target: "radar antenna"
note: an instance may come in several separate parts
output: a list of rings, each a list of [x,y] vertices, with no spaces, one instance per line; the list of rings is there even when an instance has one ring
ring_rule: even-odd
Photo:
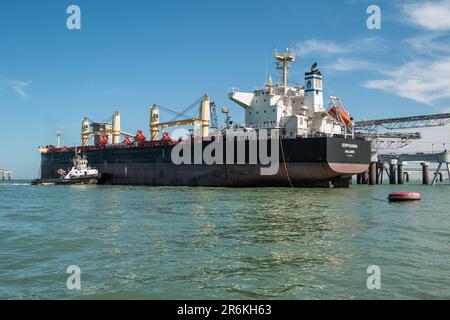
[[[287,70],[289,67],[289,62],[294,62],[296,59],[295,52],[293,48],[286,48],[286,51],[283,53],[279,52],[276,48],[274,51],[274,55],[277,61],[277,65],[276,68],[280,70],[282,70],[283,76],[283,84],[286,88],[287,84]]]

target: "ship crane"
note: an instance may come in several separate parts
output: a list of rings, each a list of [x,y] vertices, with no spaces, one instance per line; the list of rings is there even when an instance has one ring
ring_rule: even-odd
[[[216,105],[215,102],[211,102],[210,105],[211,122],[210,126],[212,130],[213,129],[218,130],[219,128],[218,118]]]
[[[159,140],[159,133],[165,128],[170,127],[194,125],[200,126],[201,136],[206,138],[209,134],[210,114],[211,104],[207,95],[204,95],[181,112],[177,112],[161,106],[154,104],[151,110],[150,127],[150,141],[155,141]],[[147,141],[141,129],[135,134],[131,134],[121,130],[120,119],[120,113],[116,111],[112,117],[112,121],[95,122],[85,117],[82,122],[81,138],[83,147],[88,145],[90,138],[94,137],[94,145],[103,146],[108,144],[111,137],[113,145],[119,144],[132,145],[131,138],[136,142],[142,142]],[[176,116],[171,121],[165,122],[159,122],[159,109],[170,113]],[[199,118],[191,117],[185,114],[189,112],[200,102],[200,114]],[[167,140],[168,136],[166,133],[162,138]],[[124,139],[121,143],[120,139],[121,135]],[[177,119],[181,117],[185,117],[185,119]]]
[[[120,137],[122,136],[134,139],[135,135],[125,132],[121,130],[120,119],[120,113],[117,111],[113,114],[111,123],[106,121],[100,122],[95,122],[85,117],[82,122],[82,129],[81,133],[82,143],[82,147],[89,145],[89,139],[93,136],[95,145],[104,145],[108,144],[109,137],[112,137],[112,144],[121,144]]]
[[[63,137],[63,132],[61,130],[57,130],[59,131],[56,131],[57,141],[57,148],[60,148],[60,142],[62,135]]]
[[[177,117],[185,115],[183,113],[179,113],[163,107],[154,104],[151,109],[150,124],[150,131],[151,141],[157,141],[159,138],[159,134],[164,128],[171,127],[183,126],[196,125],[200,126],[200,136],[204,138],[209,136],[210,114],[210,101],[208,96],[204,95],[201,100],[199,110],[200,118],[190,118],[179,120],[175,120],[167,122],[160,122],[159,113],[159,109],[161,109],[172,113],[176,113]]]

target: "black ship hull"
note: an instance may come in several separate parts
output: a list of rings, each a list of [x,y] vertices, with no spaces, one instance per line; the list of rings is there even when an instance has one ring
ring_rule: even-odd
[[[98,169],[103,178],[102,182],[109,184],[167,186],[246,187],[328,187],[332,184],[336,187],[348,187],[352,175],[366,171],[370,162],[371,151],[370,142],[356,139],[332,138],[313,138],[283,139],[279,146],[279,158],[278,169],[274,175],[261,175],[261,168],[267,168],[269,165],[250,164],[248,141],[245,145],[245,160],[243,164],[237,164],[237,160],[230,164],[215,164],[209,165],[203,162],[199,164],[183,164],[177,165],[172,162],[171,153],[175,145],[162,143],[155,145],[140,144],[133,146],[114,146],[103,148],[88,148],[84,150],[90,165]],[[58,170],[70,167],[74,152],[73,150],[55,149],[41,154],[41,179],[47,179],[56,178]],[[211,142],[203,142],[203,148]]]

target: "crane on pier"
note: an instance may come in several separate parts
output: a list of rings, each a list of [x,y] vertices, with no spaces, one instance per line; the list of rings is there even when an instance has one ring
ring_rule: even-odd
[[[450,113],[442,113],[444,114],[421,115],[417,116],[371,120],[367,120],[355,121],[354,125],[355,131],[355,135],[372,141],[372,147],[374,150],[389,149],[399,149],[408,146],[415,140],[420,140],[423,136],[418,132],[398,132],[398,130],[403,130],[420,128],[441,127],[450,124]]]
[[[416,116],[395,118],[391,118],[375,120],[366,120],[356,121],[354,125],[355,130],[367,132],[371,132],[378,131],[381,127],[381,129],[392,130],[397,130],[417,128],[434,127],[445,126],[450,124],[450,113],[445,113],[441,114],[426,115]]]

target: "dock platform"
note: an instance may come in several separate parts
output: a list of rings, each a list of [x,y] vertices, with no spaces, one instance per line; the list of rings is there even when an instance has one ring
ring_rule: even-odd
[[[0,173],[2,177],[2,181],[8,180],[9,182],[12,178],[12,170],[8,169],[0,169]]]
[[[368,169],[368,171],[357,176],[357,184],[369,184],[374,185],[383,183],[383,178],[385,171],[386,173],[390,184],[404,184],[406,178],[407,183],[409,180],[409,171],[405,171],[405,167],[408,162],[420,162],[422,174],[422,183],[428,185],[429,183],[429,179],[430,163],[437,164],[431,185],[435,185],[437,181],[442,182],[443,180],[443,174],[446,170],[450,181],[450,151],[445,150],[438,152],[422,152],[395,154],[389,154],[377,155],[376,159],[373,159]]]

